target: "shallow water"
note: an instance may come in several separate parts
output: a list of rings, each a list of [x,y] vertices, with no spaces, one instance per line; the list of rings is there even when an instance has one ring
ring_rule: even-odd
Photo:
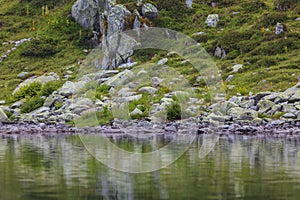
[[[146,199],[300,199],[300,164],[299,139],[278,139],[272,138],[235,136],[220,138],[213,151],[201,160],[198,155],[201,144],[201,136],[194,141],[188,151],[173,164],[163,169],[151,173],[135,174],[120,172],[109,168],[99,162],[87,152],[78,136],[67,136],[63,135],[50,137],[38,135],[34,136],[0,136],[0,200],[20,199],[24,200],[41,199]],[[123,138],[114,138],[114,142],[121,148],[131,149],[135,147],[148,151],[152,150],[147,143],[122,137]],[[168,143],[171,138],[160,137],[156,142],[159,147]]]

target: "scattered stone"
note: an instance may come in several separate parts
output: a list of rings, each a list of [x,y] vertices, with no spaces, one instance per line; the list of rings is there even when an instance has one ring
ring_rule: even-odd
[[[163,65],[167,63],[168,62],[168,58],[164,58],[160,60],[159,60],[157,64],[159,65]]]
[[[63,86],[59,89],[58,93],[63,96],[68,97],[73,95],[74,94],[75,94],[83,88],[84,88],[84,87],[86,83],[86,81],[82,81],[76,82],[66,81],[68,82],[65,82]]]
[[[153,94],[159,90],[153,87],[143,87],[139,89],[139,92],[146,92],[152,94]]]
[[[142,111],[137,108],[135,108],[130,114],[131,116],[136,115],[141,115],[144,113]]]
[[[208,16],[205,23],[209,26],[212,27],[216,27],[219,21],[219,15],[217,14],[212,14],[208,15]]]
[[[297,116],[295,114],[291,113],[287,113],[285,114],[281,117],[288,119],[293,118],[291,119],[295,119]]]
[[[134,73],[131,71],[127,69],[123,71],[112,77],[102,84],[105,84],[112,87],[116,87],[120,85],[123,85],[127,83],[134,77]]]
[[[280,23],[277,23],[276,27],[275,34],[278,35],[284,32],[284,25]]]
[[[235,65],[232,67],[233,71],[231,72],[235,73],[240,71],[239,70],[243,69],[244,65],[242,64],[238,64],[236,65]]]
[[[27,77],[29,73],[27,72],[22,72],[16,76],[19,78],[23,78]]]
[[[230,75],[226,78],[225,82],[230,82],[234,77],[234,75]]]
[[[188,8],[192,8],[193,2],[192,0],[186,0],[185,3],[186,1],[186,5]]]
[[[0,100],[0,106],[5,104],[6,103],[5,100]]]
[[[216,50],[215,48],[214,56],[218,58],[222,58],[226,57],[226,53],[224,49],[220,46],[217,46]]]

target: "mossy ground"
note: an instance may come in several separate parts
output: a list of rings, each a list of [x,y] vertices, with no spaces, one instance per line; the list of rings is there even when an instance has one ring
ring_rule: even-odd
[[[185,5],[185,1],[163,0],[144,1],[155,4],[159,11],[159,18],[153,21],[153,25],[180,31],[192,37],[204,47],[211,56],[217,45],[221,45],[227,52],[227,57],[221,59],[213,58],[222,71],[222,78],[226,79],[228,75],[233,73],[231,67],[236,64],[244,64],[244,69],[234,74],[233,80],[227,84],[236,85],[233,89],[227,91],[229,96],[238,93],[247,95],[250,91],[254,93],[267,90],[274,91],[283,90],[295,84],[300,73],[300,30],[299,21],[295,21],[300,12],[300,3],[292,0],[293,6],[283,11],[275,10],[274,0],[261,1],[247,0],[220,0],[218,6],[213,7],[203,0],[194,0],[193,9],[188,9]],[[91,31],[85,30],[75,23],[70,13],[70,9],[75,0],[49,0],[45,1],[31,0],[0,0],[0,56],[10,49],[13,45],[2,45],[3,42],[32,37],[34,41],[23,44],[8,56],[0,65],[0,85],[1,89],[0,98],[10,101],[10,95],[13,90],[22,80],[16,76],[23,71],[28,71],[30,76],[52,71],[62,75],[65,67],[76,63],[80,59],[86,57],[82,50],[89,47],[88,41],[92,36]],[[185,76],[193,85],[198,75],[190,64],[181,64],[182,59],[175,57],[170,59],[167,64],[173,67]],[[219,14],[220,21],[217,28],[208,27],[205,23],[206,17],[213,13]],[[153,51],[144,51],[134,55],[137,61],[146,61],[154,55]],[[286,29],[283,34],[278,35],[274,33],[277,21],[283,23]],[[125,3],[131,12],[136,8],[134,0],[119,0],[118,3]],[[49,11],[46,15],[42,15],[42,6],[47,6]],[[205,31],[206,35],[192,36],[195,32]],[[159,52],[157,59],[167,56],[165,52]],[[199,91],[204,86],[200,85]],[[235,14],[232,12],[240,12]]]

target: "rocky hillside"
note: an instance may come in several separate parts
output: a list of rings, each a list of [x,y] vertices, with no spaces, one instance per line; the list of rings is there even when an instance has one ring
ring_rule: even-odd
[[[169,52],[147,49],[113,56],[109,53],[104,53],[103,61],[98,67],[109,71],[91,75],[81,80],[74,80],[78,69],[85,61],[87,54],[99,44],[104,52],[115,42],[108,37],[116,32],[138,28],[146,29],[151,26],[163,27],[182,32],[197,41],[211,56],[219,68],[224,84],[228,100],[232,96],[244,96],[266,91],[275,92],[284,91],[296,84],[300,73],[300,59],[299,55],[300,45],[300,3],[296,0],[270,0],[266,1],[238,0],[217,0],[213,1],[201,0],[154,0],[150,1],[140,0],[97,0],[76,1],[68,0],[0,0],[0,68],[1,104],[8,105],[3,108],[2,116],[6,115],[12,119],[20,119],[44,121],[51,115],[51,122],[69,122],[72,118],[84,115],[96,103],[97,116],[104,124],[112,119],[111,105],[113,101],[108,95],[117,92],[122,102],[129,102],[130,118],[146,118],[166,108],[168,120],[179,119],[183,113],[178,114],[178,104],[181,96],[167,87],[161,87],[162,80],[155,77],[150,82],[132,86],[131,78],[144,72],[138,65],[148,66],[152,63],[171,66],[179,73],[171,80],[187,80],[197,95],[192,99],[193,105],[198,104],[197,109],[187,103],[187,115],[193,113],[200,114],[212,100],[210,92],[206,86],[205,77],[186,60]],[[260,112],[256,101],[252,106],[256,116],[267,117],[289,113],[280,109],[272,113]],[[120,80],[124,81],[126,87],[119,91]],[[78,99],[74,93],[82,93],[86,93]],[[123,64],[135,60],[135,65]],[[95,91],[94,96],[87,92],[91,90]],[[153,97],[153,101],[149,103],[149,95]],[[291,95],[284,99],[288,102]]]

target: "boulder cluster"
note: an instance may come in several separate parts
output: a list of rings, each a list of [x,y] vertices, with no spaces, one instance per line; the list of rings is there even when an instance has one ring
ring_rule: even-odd
[[[114,69],[123,63],[126,63],[128,59],[133,53],[131,44],[127,46],[118,43],[119,37],[118,33],[128,29],[137,29],[143,27],[148,27],[145,21],[154,19],[158,17],[158,11],[156,7],[149,3],[143,4],[143,1],[139,0],[136,2],[137,8],[132,13],[127,9],[125,5],[117,4],[115,0],[77,0],[72,7],[72,15],[76,21],[78,23],[83,27],[88,28],[94,31],[94,38],[96,45],[100,44],[104,54],[104,57],[101,63],[94,64],[99,68],[104,69]],[[127,38],[130,44],[133,43],[132,40]],[[130,22],[133,17],[134,22]]]

